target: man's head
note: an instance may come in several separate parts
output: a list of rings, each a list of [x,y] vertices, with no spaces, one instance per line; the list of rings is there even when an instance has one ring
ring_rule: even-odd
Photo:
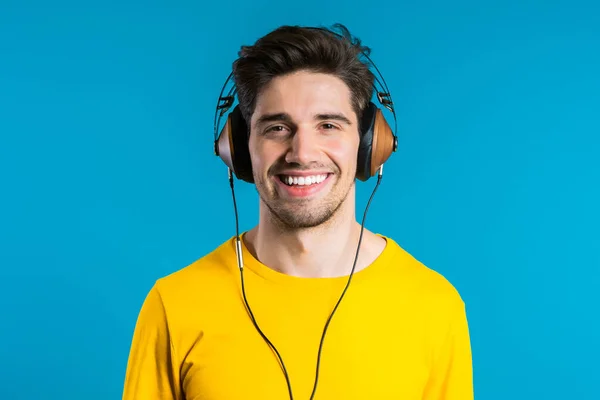
[[[348,196],[354,186],[360,130],[359,122],[364,109],[371,99],[374,78],[368,66],[361,61],[360,55],[369,49],[360,45],[360,41],[353,40],[345,28],[341,27],[343,33],[341,37],[326,30],[284,26],[259,39],[254,46],[243,46],[239,57],[234,64],[233,74],[238,93],[239,107],[250,130],[249,144],[254,180],[262,202],[266,206],[274,221],[290,229],[314,227],[328,221],[343,205],[353,206],[353,199]]]
[[[360,58],[362,53],[370,54],[370,49],[362,45],[360,40],[352,37],[347,29],[342,25],[336,23],[335,27],[341,31],[337,34],[325,29],[318,29],[295,26],[282,26],[262,37],[253,46],[242,46],[238,58],[233,65],[233,74],[237,89],[237,96],[242,114],[247,122],[251,118],[260,92],[274,77],[288,74],[300,70],[305,70],[330,74],[338,77],[351,89],[353,109],[359,116],[370,100],[372,95],[374,77],[368,66]]]

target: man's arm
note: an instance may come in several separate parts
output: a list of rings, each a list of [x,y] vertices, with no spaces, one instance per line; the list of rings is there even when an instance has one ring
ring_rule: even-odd
[[[438,350],[428,383],[422,400],[473,400],[474,396],[472,362],[472,356],[469,331],[464,303],[460,302],[460,307],[455,311],[442,344]]]
[[[158,290],[155,285],[148,294],[141,308],[136,324],[129,355],[124,385],[123,400],[140,400],[144,399],[163,400],[178,400],[182,398],[180,391],[179,369],[176,363],[177,359],[172,344],[164,306]]]

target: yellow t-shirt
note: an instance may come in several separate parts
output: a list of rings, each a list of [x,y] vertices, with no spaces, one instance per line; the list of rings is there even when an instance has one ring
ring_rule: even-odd
[[[465,306],[457,291],[445,278],[416,260],[391,239],[386,237],[386,248],[374,263],[353,275],[351,283],[329,326],[323,345],[315,400],[393,399],[404,400],[473,400],[471,351]],[[123,400],[247,400],[289,400],[288,387],[278,358],[256,330],[243,302],[239,270],[236,263],[235,242],[233,238],[194,263],[157,281],[144,301],[135,328],[128,362],[123,395]],[[309,400],[315,380],[318,348],[325,323],[347,282],[347,278],[300,278],[279,273],[260,263],[243,247],[244,283],[248,302],[259,326],[281,355],[291,383],[294,400]]]

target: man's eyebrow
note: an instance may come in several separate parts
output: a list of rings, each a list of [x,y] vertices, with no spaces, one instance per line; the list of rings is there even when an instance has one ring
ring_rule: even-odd
[[[343,122],[348,125],[352,125],[352,122],[344,115],[340,113],[327,113],[323,114],[319,114],[315,116],[315,119],[320,120],[334,120]]]
[[[265,123],[279,121],[288,123],[292,123],[292,119],[290,115],[286,113],[273,113],[271,114],[264,114],[259,117],[255,122],[255,126],[260,126]],[[343,122],[348,125],[352,125],[352,123],[344,114],[340,113],[322,113],[318,114],[313,117],[317,120],[334,120]]]
[[[285,113],[275,113],[271,114],[264,114],[259,117],[255,122],[255,126],[259,126],[265,123],[269,122],[280,121],[290,123],[292,122],[292,119],[289,114]]]

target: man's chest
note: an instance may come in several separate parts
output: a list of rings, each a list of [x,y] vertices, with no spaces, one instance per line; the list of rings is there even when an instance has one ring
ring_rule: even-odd
[[[332,319],[319,353],[325,317],[317,317],[322,323],[312,323],[294,314],[264,322],[260,327],[277,352],[266,341],[251,322],[223,328],[214,325],[195,335],[197,339],[178,351],[183,358],[181,371],[183,388],[188,400],[236,400],[243,399],[284,400],[289,398],[288,379],[294,399],[309,400],[319,371],[315,400],[351,399],[420,399],[428,376],[427,363],[428,350],[418,323],[410,318],[397,318],[393,320],[356,308],[353,313],[341,312]]]

